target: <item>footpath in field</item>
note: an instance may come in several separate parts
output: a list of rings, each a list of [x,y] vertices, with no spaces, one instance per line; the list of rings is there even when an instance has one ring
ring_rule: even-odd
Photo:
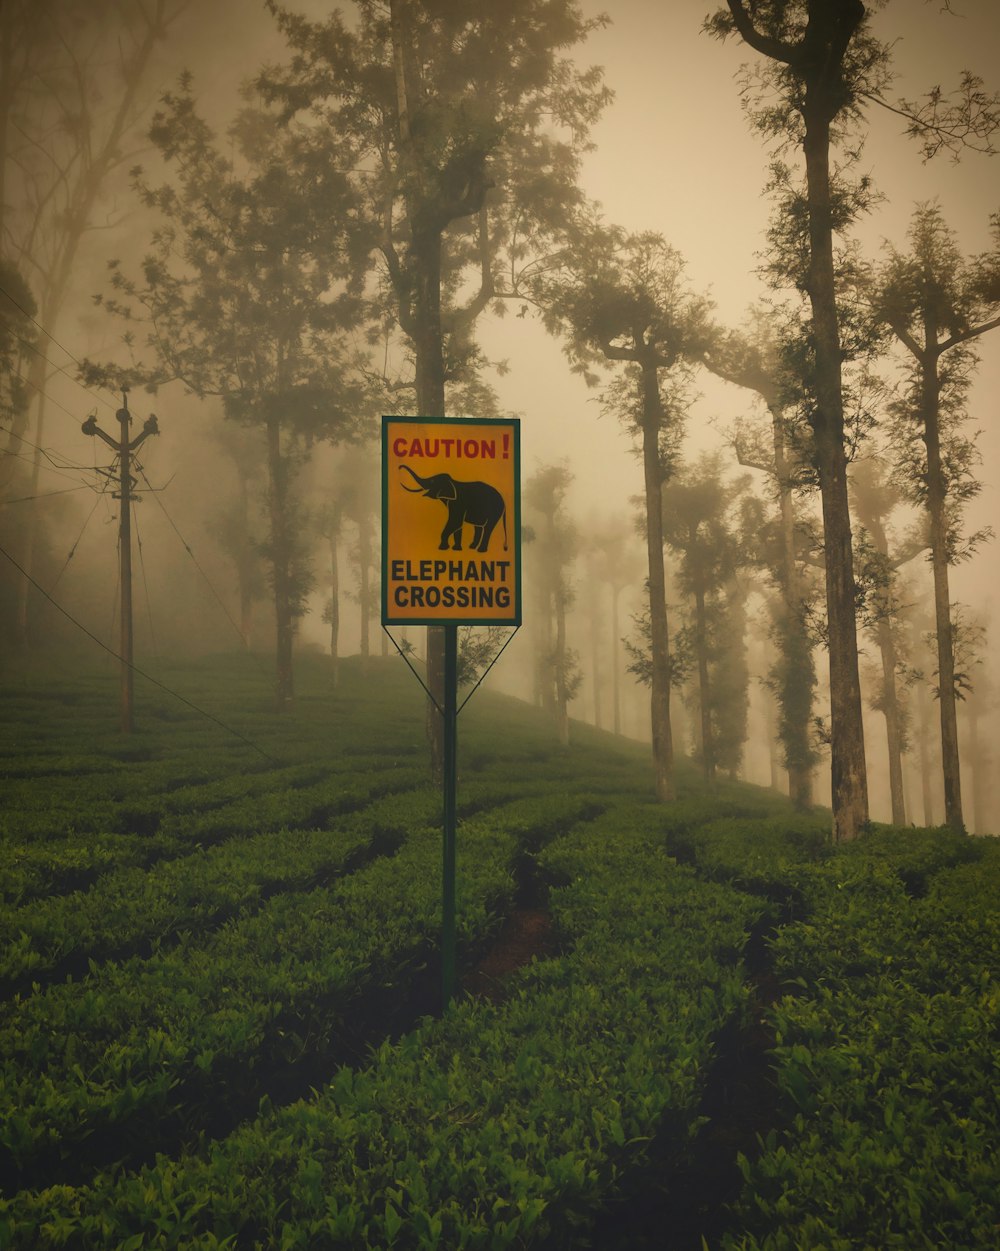
[[[268,724],[246,805],[230,784],[250,749],[213,745],[186,718],[166,719],[131,745],[94,729],[72,768],[81,722],[99,726],[98,683],[51,700],[48,732],[38,727],[39,699],[21,691],[21,713],[34,727],[7,756],[20,805],[8,809],[0,877],[8,904],[0,919],[4,963],[0,1247],[368,1248],[549,1247],[740,1249],[994,1247],[998,1228],[998,850],[994,840],[958,838],[945,831],[875,831],[847,849],[828,845],[828,815],[798,816],[770,791],[728,784],[709,794],[682,768],[680,801],[652,803],[644,751],[582,728],[572,749],[559,750],[533,711],[485,696],[462,725],[459,930],[464,994],[442,1019],[436,1005],[440,852],[437,797],[419,778],[422,708],[387,666],[360,685],[303,701],[290,722]],[[217,696],[233,717],[249,697],[220,683]],[[520,954],[505,946],[520,922]]]

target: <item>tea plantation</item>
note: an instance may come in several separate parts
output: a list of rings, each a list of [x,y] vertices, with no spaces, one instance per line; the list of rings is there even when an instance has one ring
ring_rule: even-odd
[[[462,993],[440,1013],[440,794],[427,780],[423,695],[399,660],[343,665],[337,687],[323,657],[302,659],[295,711],[280,718],[269,711],[269,675],[243,656],[157,669],[161,681],[216,718],[140,683],[135,736],[117,733],[114,673],[19,674],[4,680],[0,835],[0,1248],[262,1248],[676,1248],[680,1251],[993,1249],[1000,1244],[1000,844],[937,830],[877,828],[845,848],[829,844],[829,813],[795,814],[779,795],[750,785],[720,784],[710,792],[683,766],[675,804],[654,803],[646,749],[581,726],[570,749],[560,748],[536,710],[481,690],[460,716],[458,922]]]

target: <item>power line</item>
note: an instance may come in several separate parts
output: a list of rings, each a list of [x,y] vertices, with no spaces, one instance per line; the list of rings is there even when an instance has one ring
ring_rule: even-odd
[[[83,368],[82,363],[29,313],[7,290],[0,284],[0,294],[4,295],[29,321],[57,347],[67,355],[79,368]],[[95,395],[106,407],[116,409],[117,404],[113,405],[69,374],[64,374],[87,392]],[[21,343],[41,355],[43,354],[28,341],[22,339],[14,333]],[[56,371],[65,373],[63,366],[58,366]]]
[[[142,466],[137,463],[136,468],[152,494],[164,515],[201,575],[216,601],[242,641],[246,643],[242,629],[235,621],[226,605],[194,555],[193,550],[184,538],[168,513],[158,493],[151,485]]]
[[[95,489],[92,484],[86,483],[75,487],[68,488],[21,497],[9,500],[0,500],[0,507],[52,497],[87,489],[91,490]]]
[[[140,569],[142,577],[148,617],[151,643],[154,658],[158,659],[156,645],[152,610],[143,551],[143,546],[138,521],[138,514],[133,512],[135,532],[138,549]],[[131,499],[122,505],[131,507],[132,503]]]
[[[134,672],[246,744],[276,766],[281,763],[253,741],[139,668],[132,663],[128,667]],[[123,658],[77,620],[50,595],[4,548],[0,546],[0,553],[26,578],[28,582],[66,618],[113,658],[125,664]]]
[[[95,467],[91,467],[81,464],[77,464],[65,457],[62,464],[57,463],[50,452],[44,448],[19,434],[10,427],[0,426],[1,431],[16,439],[21,443],[40,452],[50,463],[42,468],[74,481],[70,475],[63,471],[67,469],[75,469],[85,473],[95,472]],[[22,459],[29,463],[34,463],[34,458],[30,458],[22,453],[5,448],[1,450],[3,455]],[[84,484],[92,487],[96,490],[96,484]]]
[[[98,507],[104,494],[107,489],[106,485],[103,492],[98,493],[93,506],[83,524],[75,542],[72,546],[51,588],[54,591],[74,555],[94,513]]]

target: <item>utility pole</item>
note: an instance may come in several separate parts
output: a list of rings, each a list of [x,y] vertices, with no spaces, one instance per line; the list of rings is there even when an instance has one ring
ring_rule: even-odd
[[[131,472],[131,456],[148,437],[159,433],[156,415],[151,414],[144,424],[143,429],[134,441],[130,441],[129,430],[131,419],[127,398],[128,392],[122,389],[123,404],[116,414],[121,430],[120,439],[116,440],[98,427],[96,417],[92,415],[82,425],[82,430],[86,435],[99,437],[117,453],[119,469],[119,490],[113,497],[120,500],[119,527],[121,657],[121,731],[129,735],[134,730],[132,668],[133,650],[131,550],[131,501],[137,497],[131,493],[135,482]]]

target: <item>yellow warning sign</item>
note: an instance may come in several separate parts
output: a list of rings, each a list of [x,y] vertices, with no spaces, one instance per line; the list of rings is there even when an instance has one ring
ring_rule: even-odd
[[[519,420],[432,419],[383,416],[382,583],[382,624],[521,624]]]

